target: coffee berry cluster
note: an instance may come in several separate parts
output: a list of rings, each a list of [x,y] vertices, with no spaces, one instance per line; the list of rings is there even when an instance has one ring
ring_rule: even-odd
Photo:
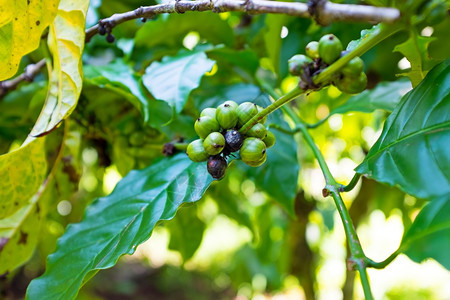
[[[303,79],[306,73],[311,76],[316,74],[337,60],[342,56],[346,55],[347,51],[343,51],[343,47],[342,44],[338,38],[332,34],[326,34],[318,41],[313,41],[307,44],[305,54],[307,55],[298,54],[292,57],[288,62],[289,72],[293,75],[299,76]],[[366,88],[367,82],[367,75],[363,72],[364,68],[364,61],[359,57],[355,57],[342,67],[331,82],[334,85],[342,92],[350,94],[356,94],[361,92]]]
[[[275,136],[263,125],[266,121],[266,117],[252,127],[244,134],[239,133],[239,129],[259,112],[264,108],[250,102],[245,102],[239,105],[235,101],[227,100],[216,108],[206,108],[200,114],[194,125],[195,130],[200,138],[190,143],[187,147],[187,154],[192,161],[197,162],[207,161],[207,169],[213,178],[218,179],[223,178],[228,164],[226,159],[231,153],[239,151],[241,159],[248,165],[254,167],[262,165],[267,159],[266,149],[274,145],[275,141]]]

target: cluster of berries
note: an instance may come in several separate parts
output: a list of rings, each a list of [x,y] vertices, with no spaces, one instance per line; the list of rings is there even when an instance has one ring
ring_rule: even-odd
[[[292,57],[288,62],[289,70],[292,75],[303,77],[304,73],[308,71],[308,75],[312,75],[318,71],[325,68],[347,53],[343,48],[342,44],[338,38],[332,34],[327,34],[322,37],[319,42],[315,41],[308,43],[305,50],[306,55],[299,54]],[[356,94],[362,92],[365,88],[367,84],[367,75],[363,72],[364,68],[364,61],[359,57],[355,57],[347,63],[333,79],[331,83],[335,85],[342,92],[350,94]]]
[[[239,133],[239,129],[259,112],[264,108],[250,102],[245,102],[239,105],[236,102],[229,100],[220,105],[216,108],[207,108],[202,111],[194,126],[196,132],[200,138],[190,143],[187,147],[187,154],[192,161],[197,162],[207,161],[207,169],[213,178],[220,179],[224,177],[227,166],[226,158],[233,152],[240,151],[240,158],[247,164],[254,167],[262,165],[267,159],[266,149],[274,145],[275,141],[275,136],[262,125],[266,122],[266,117],[256,124],[244,134]]]

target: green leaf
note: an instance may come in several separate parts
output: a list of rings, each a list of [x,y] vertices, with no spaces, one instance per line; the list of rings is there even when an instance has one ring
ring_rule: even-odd
[[[7,1],[5,0],[0,2],[0,67],[0,81],[10,78],[17,72],[21,58],[26,54],[38,48],[43,31],[52,23],[56,15],[59,0],[39,0],[27,1],[23,0]]]
[[[264,40],[268,55],[269,58],[276,73],[279,71],[280,59],[280,54],[282,42],[281,33],[282,28],[287,22],[288,16],[284,15],[272,15],[268,14],[265,19],[265,22],[267,29],[264,35]]]
[[[184,262],[188,261],[195,253],[202,241],[204,232],[206,227],[205,223],[198,218],[196,207],[186,207],[184,208],[180,208],[177,214],[177,217],[166,223],[165,226],[170,232],[170,238],[169,249],[178,251],[181,255]]]
[[[161,62],[154,62],[147,68],[143,77],[143,82],[145,86],[151,93],[157,99],[166,101],[179,114],[186,103],[191,91],[199,86],[200,81],[204,74],[212,69],[215,62],[207,58],[205,52],[192,52],[180,51],[175,57],[164,57]]]
[[[436,39],[433,37],[426,37],[418,35],[415,30],[411,30],[409,39],[402,44],[398,45],[394,48],[394,52],[399,52],[405,56],[411,65],[411,70],[403,74],[410,78],[413,87],[416,87],[422,80],[426,75],[429,69],[434,65],[429,57],[428,50],[428,45]]]
[[[450,196],[446,196],[433,200],[426,205],[417,216],[410,228],[405,234],[402,240],[400,251],[407,255],[416,262],[420,262],[428,258],[433,258],[449,270],[450,270]]]
[[[4,218],[11,215],[28,204],[31,198],[38,190],[45,178],[47,167],[44,146],[44,139],[37,139],[22,147],[14,151],[0,156],[0,178],[3,178],[0,182],[0,219]]]
[[[233,32],[228,23],[220,18],[220,16],[211,12],[192,12],[182,15],[172,14],[166,18],[159,18],[155,21],[149,21],[135,34],[135,43],[136,47],[144,47],[151,49],[165,45],[173,49],[181,46],[184,36],[190,32],[197,32],[201,37],[214,44],[221,44],[232,45],[234,40]],[[205,24],[214,24],[214,26],[208,26]]]
[[[329,115],[338,114],[344,114],[348,112],[355,111],[369,113],[374,111],[377,109],[382,109],[388,111],[392,111],[400,101],[403,95],[411,89],[411,85],[409,81],[405,80],[399,80],[392,82],[385,82],[379,83],[373,90],[366,90],[363,92],[350,98],[347,102],[333,110]]]
[[[211,183],[211,177],[207,174],[206,165],[192,162],[185,154],[181,153],[170,158],[164,158],[145,169],[138,171],[132,171],[118,183],[115,189],[110,195],[96,200],[87,208],[85,218],[79,223],[69,225],[65,233],[58,241],[56,252],[50,255],[48,259],[45,273],[30,283],[27,292],[27,299],[73,299],[84,282],[92,277],[98,270],[112,267],[123,254],[132,254],[138,245],[148,239],[156,223],[161,220],[167,220],[173,218],[180,204],[193,202],[199,200]]]
[[[134,73],[132,69],[122,60],[119,59],[104,66],[93,66],[89,65],[84,67],[85,79],[89,81],[89,83],[97,85],[101,87],[106,87],[113,90],[118,89],[126,94],[131,103],[136,106],[138,110],[142,113],[145,122],[149,121],[149,102],[145,95],[140,84],[140,77]]]
[[[448,149],[450,142],[450,86],[449,59],[434,68],[418,86],[403,97],[401,103],[387,119],[380,137],[371,149],[362,164],[357,167],[356,171],[378,181],[397,186],[405,192],[419,198],[428,199],[450,193],[450,157]]]
[[[58,8],[58,12],[53,24],[50,27],[48,39],[49,48],[53,56],[53,64],[49,76],[49,92],[45,104],[37,121],[30,134],[32,136],[37,136],[42,135],[52,130],[64,119],[68,117],[75,108],[81,92],[82,84],[82,79],[81,58],[84,46],[85,32],[85,20],[89,4],[89,0],[61,0]]]

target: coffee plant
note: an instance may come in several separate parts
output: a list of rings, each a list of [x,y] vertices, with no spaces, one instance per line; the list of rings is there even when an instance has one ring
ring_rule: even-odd
[[[98,0],[16,0],[0,4],[0,298],[54,299],[139,298],[219,299],[270,297],[296,287],[298,297],[328,299],[413,299],[449,298],[448,286],[426,290],[414,286],[377,290],[379,277],[368,278],[374,274],[389,275],[391,263],[407,258],[421,266],[433,259],[449,279],[450,257],[450,42],[449,1],[439,0],[378,0],[330,2],[326,0],[295,2],[251,0],[140,1]],[[160,229],[168,234],[168,248],[178,254],[180,268],[162,267],[142,284],[134,276],[125,287],[123,278],[135,270],[125,255],[143,251],[139,244],[152,245],[161,240],[147,240]],[[195,261],[216,221],[221,218],[246,232],[247,239],[230,233],[233,251],[210,255],[208,267]],[[398,218],[404,231],[390,255],[371,251],[368,226],[387,239],[393,233],[370,223],[380,213],[385,219]],[[326,263],[333,253],[342,253],[338,264],[347,266],[344,271],[327,272]],[[338,295],[324,293],[324,285],[333,283],[342,290]],[[230,238],[222,232],[215,241],[225,249]],[[104,275],[123,257],[115,268],[123,281]],[[328,242],[335,236],[345,237],[346,243],[330,247]],[[344,280],[336,283],[335,272]]]

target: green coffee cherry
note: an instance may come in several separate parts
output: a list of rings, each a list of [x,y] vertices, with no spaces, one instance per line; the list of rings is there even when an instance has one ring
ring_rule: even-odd
[[[265,126],[259,123],[257,123],[251,128],[247,131],[246,135],[250,137],[254,137],[258,138],[263,139],[266,137],[267,133]]]
[[[297,76],[300,76],[303,72],[304,68],[310,63],[312,63],[312,62],[311,58],[301,54],[297,54],[292,57],[288,60],[288,67],[290,74]]]
[[[234,101],[230,100],[225,101],[223,104],[227,104],[236,109],[237,109],[239,105]]]
[[[248,137],[250,138],[245,139],[243,144],[240,150],[240,154],[241,158],[244,162],[248,164],[251,163],[256,163],[260,161],[264,156],[266,152],[266,146],[264,142],[257,138],[252,137]]]
[[[205,108],[205,110],[204,108],[200,114],[200,117],[204,116],[208,116],[214,118],[216,117],[216,108]]]
[[[237,107],[229,102],[233,102],[231,101],[227,101],[217,107],[216,113],[215,117],[219,124],[223,129],[230,129],[235,127],[238,121]]]
[[[331,64],[339,58],[343,49],[343,47],[340,41],[337,37],[332,34],[327,34],[322,37],[319,41],[319,45],[318,50],[320,58],[327,64]]]
[[[336,81],[335,84],[337,88],[341,91],[345,93],[352,94],[357,94],[361,92],[366,88],[367,82],[367,78],[366,74],[362,72],[358,76],[354,77],[348,76],[344,76]]]
[[[341,70],[341,73],[345,76],[349,76],[354,77],[359,76],[360,73],[363,72],[364,68],[364,64],[363,60],[359,57],[355,57],[347,63]]]
[[[312,59],[317,59],[320,57],[319,54],[318,50],[319,46],[319,42],[315,41],[311,41],[306,45],[305,50],[307,56]]]
[[[199,137],[203,139],[207,137],[210,133],[214,132],[219,131],[220,127],[219,124],[216,119],[208,116],[202,116],[197,119],[194,125],[194,128]]]
[[[186,153],[191,160],[195,162],[200,162],[205,161],[207,160],[209,156],[206,152],[203,145],[203,141],[200,139],[196,139],[198,140],[195,140],[189,144],[188,144]]]
[[[263,141],[266,145],[267,148],[269,148],[273,146],[275,144],[276,140],[275,136],[271,131],[267,130],[267,134]]]
[[[206,152],[210,155],[217,155],[217,154],[221,153],[225,146],[225,139],[223,135],[221,133],[217,132],[212,132],[207,136],[203,142],[203,145]]]
[[[243,125],[259,112],[258,111],[257,106],[253,103],[249,102],[245,102],[241,104],[240,104],[237,109],[238,121],[238,126],[240,127]]]
[[[252,167],[257,167],[261,165],[265,162],[267,158],[267,154],[265,152],[263,156],[260,160],[252,162],[248,161],[247,160],[246,164]]]
[[[265,117],[258,122],[262,124],[263,124],[265,123],[267,119],[267,115],[265,116],[263,116]],[[258,113],[262,111],[264,108],[258,105],[257,106]]]

